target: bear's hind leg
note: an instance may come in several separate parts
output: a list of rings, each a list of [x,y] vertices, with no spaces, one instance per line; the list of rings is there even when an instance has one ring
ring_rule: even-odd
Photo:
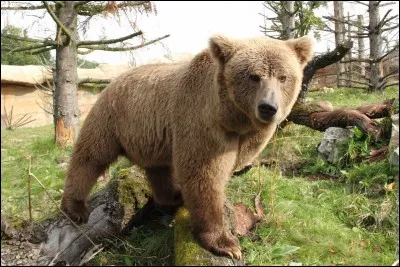
[[[86,204],[86,200],[91,190],[95,184],[99,176],[105,171],[106,167],[105,165],[101,166],[96,165],[88,162],[72,160],[73,161],[69,169],[67,178],[66,183],[64,189],[64,193],[61,207],[67,214],[72,220],[78,223],[86,223],[89,216],[89,212]]]
[[[121,154],[122,150],[117,140],[110,130],[110,129],[98,127],[94,124],[89,124],[82,128],[81,133],[74,147],[64,186],[64,192],[61,207],[64,212],[74,221],[78,223],[87,223],[89,216],[89,212],[86,203],[86,201],[99,176],[104,173],[107,167]]]
[[[170,167],[153,167],[146,169],[146,173],[149,181],[152,188],[153,196],[154,201],[159,205],[164,206],[180,206],[183,202],[182,197],[179,189],[174,182],[171,171]]]

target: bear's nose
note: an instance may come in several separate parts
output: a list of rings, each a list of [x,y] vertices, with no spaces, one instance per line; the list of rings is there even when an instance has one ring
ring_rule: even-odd
[[[263,100],[259,102],[258,107],[259,115],[260,115],[262,119],[271,119],[276,113],[278,108],[276,104],[270,102],[265,100]]]

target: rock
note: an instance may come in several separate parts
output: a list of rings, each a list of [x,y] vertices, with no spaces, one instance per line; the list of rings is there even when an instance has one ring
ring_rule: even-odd
[[[318,148],[318,153],[327,161],[331,163],[338,163],[341,158],[343,157],[346,152],[346,148],[341,145],[346,142],[352,138],[354,134],[353,128],[346,129],[337,127],[331,127],[325,130],[324,137]]]
[[[396,165],[398,169],[399,165],[399,147],[397,147],[394,151],[392,157],[392,163],[395,167]]]
[[[290,266],[302,266],[302,263],[300,262],[291,262],[287,265]]]
[[[394,166],[399,167],[399,114],[395,114],[391,116],[392,124],[392,130],[390,143],[389,145],[390,151],[393,151],[391,162]]]
[[[59,164],[58,163],[57,168],[63,169],[67,169],[67,168],[69,164],[70,163],[64,162]]]
[[[399,147],[399,114],[395,114],[391,116],[392,124],[392,131],[390,143],[390,146],[395,149],[397,147]]]

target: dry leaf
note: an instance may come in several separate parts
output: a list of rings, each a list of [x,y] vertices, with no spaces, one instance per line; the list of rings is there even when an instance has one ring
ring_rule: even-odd
[[[335,254],[338,252],[334,250],[335,249],[330,248],[329,250],[331,254]]]
[[[366,157],[366,159],[368,162],[372,162],[381,160],[385,158],[388,152],[388,146],[385,146],[378,149],[372,149],[369,155],[369,156]]]
[[[235,230],[236,234],[241,235],[241,236],[248,235],[251,230],[253,229],[257,222],[261,221],[263,219],[264,215],[260,198],[260,195],[258,194],[255,199],[255,204],[256,214],[253,213],[245,204],[241,203],[236,203],[234,204],[235,214],[236,225]]]
[[[389,184],[385,184],[384,188],[388,191],[393,191],[394,186],[395,188],[395,183],[393,182]]]

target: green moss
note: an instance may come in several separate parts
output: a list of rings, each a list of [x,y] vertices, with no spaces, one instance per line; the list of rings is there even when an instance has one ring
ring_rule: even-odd
[[[123,207],[124,213],[124,217],[122,221],[122,225],[126,225],[129,221],[135,214],[137,210],[141,208],[147,203],[149,198],[152,194],[151,189],[148,183],[145,175],[141,169],[136,166],[131,166],[133,167],[120,169],[115,171],[115,179],[119,179],[118,188],[119,203],[121,203]]]
[[[191,232],[189,220],[189,212],[184,208],[180,208],[177,212],[175,218],[176,221],[175,226],[175,265],[180,266],[196,265],[201,266],[211,266],[211,261],[207,255],[208,254],[212,254],[201,247],[199,245],[194,238]]]
[[[138,208],[142,208],[147,202],[150,195],[151,197],[151,189],[142,170],[141,170],[136,166],[128,168],[117,171],[116,178],[120,180],[119,189],[119,197],[120,197],[119,201],[125,205],[133,204]]]
[[[210,252],[201,247],[198,243],[194,238],[192,234],[189,220],[190,218],[188,210],[182,206],[177,212],[175,216],[174,242],[175,260],[175,266],[229,266],[234,265],[232,260],[226,257],[222,257],[216,256]]]

